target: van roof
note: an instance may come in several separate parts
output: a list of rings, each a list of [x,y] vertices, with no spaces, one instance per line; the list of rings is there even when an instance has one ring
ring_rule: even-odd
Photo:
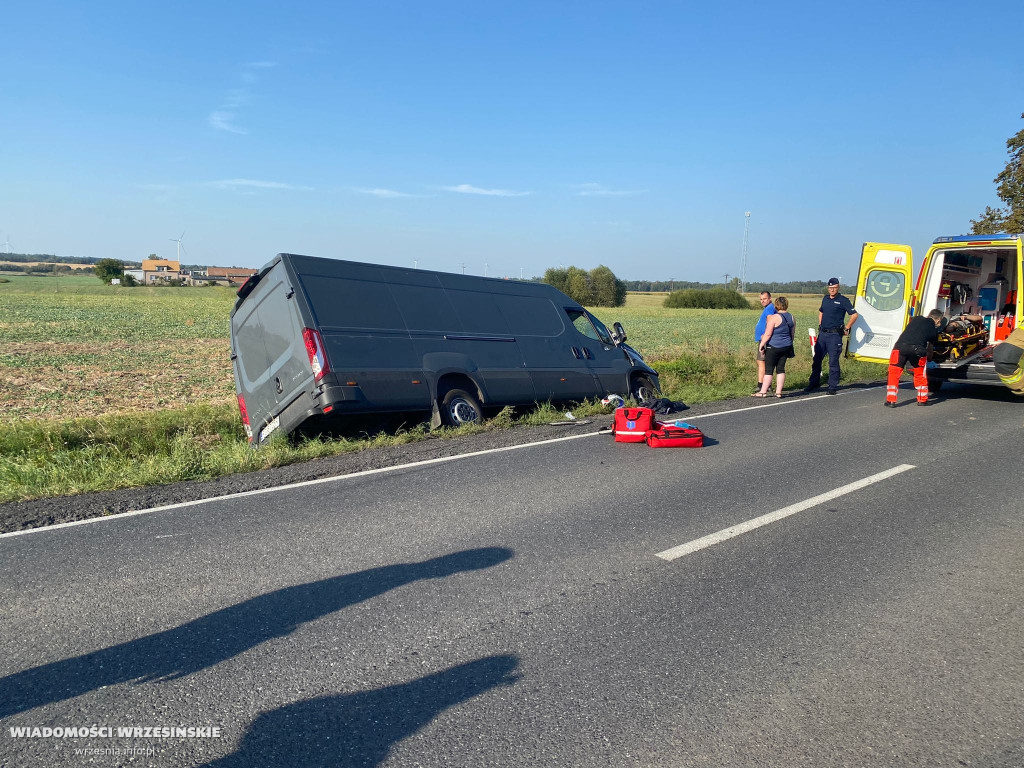
[[[1018,234],[998,233],[1000,234],[982,235],[964,235],[939,237],[934,240],[932,244],[946,243],[964,243],[974,245],[985,245],[997,241],[1013,240],[1021,238],[1022,234]]]

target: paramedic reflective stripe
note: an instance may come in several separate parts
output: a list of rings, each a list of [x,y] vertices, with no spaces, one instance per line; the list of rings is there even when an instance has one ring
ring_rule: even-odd
[[[998,346],[993,354],[993,359],[995,370],[1003,384],[1016,394],[1024,394],[1024,368],[1021,357],[1024,352],[1024,328],[1017,328]]]
[[[1010,375],[1000,375],[999,377],[1003,382],[1004,384],[1011,385],[1024,379],[1024,370],[1018,368],[1016,372]]]

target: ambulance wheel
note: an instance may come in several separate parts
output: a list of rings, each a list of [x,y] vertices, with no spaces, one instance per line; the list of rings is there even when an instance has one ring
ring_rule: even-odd
[[[447,426],[457,427],[465,424],[479,422],[482,418],[482,408],[476,397],[464,390],[458,389],[451,389],[444,396],[440,410],[442,422]]]
[[[630,394],[638,403],[652,400],[658,398],[659,394],[652,381],[646,376],[641,375],[634,378],[631,383],[631,389]]]
[[[939,392],[941,390],[945,380],[939,379],[928,379],[928,389],[930,394],[934,394]]]

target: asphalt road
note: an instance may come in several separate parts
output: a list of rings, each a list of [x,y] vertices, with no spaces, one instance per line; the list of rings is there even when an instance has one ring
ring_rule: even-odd
[[[740,403],[691,416],[711,438],[704,449],[653,450],[593,435],[320,483],[0,538],[0,765],[352,766],[1024,766],[1024,526],[1020,458],[1024,408],[1000,390],[955,388],[931,407],[882,407],[883,390],[853,389],[840,395]],[[675,559],[657,556],[681,545],[782,509],[791,515]],[[93,737],[13,736],[10,728],[112,728]],[[220,729],[217,735],[117,736],[118,727]],[[851,484],[899,468],[898,472],[851,490]]]

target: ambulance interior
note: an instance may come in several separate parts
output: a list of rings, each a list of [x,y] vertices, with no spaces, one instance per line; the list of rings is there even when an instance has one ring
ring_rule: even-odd
[[[936,308],[941,310],[948,319],[962,314],[982,316],[989,346],[1007,337],[1016,325],[1015,311],[1019,277],[1016,273],[1016,248],[999,248],[944,249],[934,251],[926,283],[923,287],[921,311],[925,313]]]

